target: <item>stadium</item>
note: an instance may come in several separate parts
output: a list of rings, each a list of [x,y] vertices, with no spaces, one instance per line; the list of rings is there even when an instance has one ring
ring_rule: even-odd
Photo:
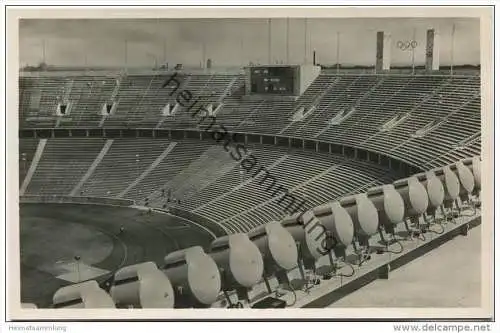
[[[464,235],[481,224],[481,80],[479,63],[440,63],[450,37],[452,62],[454,41],[461,41],[460,22],[453,24],[449,36],[445,28],[413,26],[401,36],[382,28],[366,32],[369,65],[344,64],[339,54],[349,53],[340,46],[340,36],[330,59],[322,62],[320,45],[312,49],[310,39],[316,36],[314,19],[280,19],[260,21],[266,60],[242,54],[239,66],[226,65],[207,50],[210,39],[203,39],[200,56],[185,55],[200,61],[200,66],[168,61],[169,47],[153,55],[124,41],[123,65],[98,67],[87,63],[93,48],[86,47],[85,64],[59,64],[48,56],[50,43],[42,42],[42,60],[38,66],[24,66],[19,73],[19,168],[21,301],[24,307],[49,308],[240,308],[325,307],[376,279],[390,279],[391,272],[460,234]],[[62,31],[65,23],[31,23],[26,20],[20,24],[21,45],[25,34],[51,25]],[[130,65],[132,52],[146,54],[145,59],[155,58],[153,69]],[[281,55],[271,54],[280,30],[286,45]],[[304,53],[304,60],[293,60],[299,49]],[[303,28],[300,39],[292,32]],[[395,66],[392,57],[404,62]]]

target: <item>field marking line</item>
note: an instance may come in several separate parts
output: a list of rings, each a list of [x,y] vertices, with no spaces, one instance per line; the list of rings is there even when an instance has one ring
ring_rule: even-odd
[[[128,250],[126,244],[117,236],[114,233],[106,231],[100,228],[95,226],[96,225],[91,225],[91,227],[96,229],[103,233],[104,234],[110,236],[120,243],[123,249],[124,253],[124,254],[121,261],[119,265],[115,270],[115,271],[122,267],[123,267],[124,263],[125,263],[128,256]]]
[[[156,212],[158,212],[162,214],[177,218],[187,222],[187,225],[194,225],[202,229],[208,233],[214,238],[212,239],[216,239],[217,237],[212,231],[205,227],[195,222],[182,217],[177,216],[170,213],[168,213],[164,211],[156,209],[153,210]]]

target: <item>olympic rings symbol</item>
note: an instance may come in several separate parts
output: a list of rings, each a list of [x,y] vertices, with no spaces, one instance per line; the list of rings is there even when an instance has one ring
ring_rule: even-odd
[[[417,47],[418,45],[417,41],[413,40],[409,41],[398,41],[397,43],[397,47],[402,50],[405,51],[403,50],[413,49]]]

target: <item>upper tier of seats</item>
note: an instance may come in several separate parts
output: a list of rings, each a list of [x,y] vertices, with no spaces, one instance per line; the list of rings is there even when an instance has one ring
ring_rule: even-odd
[[[174,115],[165,117],[162,112],[167,105],[174,109],[176,94],[182,90],[188,90],[204,104],[221,105],[216,115],[218,123],[224,125],[228,130],[251,133],[274,134],[318,140],[362,148],[387,155],[424,169],[447,164],[462,158],[480,154],[481,109],[480,96],[480,78],[475,76],[411,75],[321,74],[296,101],[250,100],[244,98],[243,79],[242,75],[222,74],[202,74],[179,76],[180,88],[173,94],[175,84],[164,85],[170,76],[166,74],[157,75],[101,76],[78,76],[66,77],[56,76],[20,77],[19,115],[21,128],[121,127],[174,128],[198,129],[198,119],[193,117],[186,107],[178,107]],[[56,116],[57,105],[62,102],[72,104],[67,116]],[[101,113],[104,103],[115,103],[114,114],[104,117]],[[310,111],[302,120],[294,117],[299,110]]]

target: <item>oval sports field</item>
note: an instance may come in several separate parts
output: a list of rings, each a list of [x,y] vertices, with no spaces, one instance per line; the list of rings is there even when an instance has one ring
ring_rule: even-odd
[[[207,230],[187,220],[167,214],[154,211],[150,213],[146,211],[133,208],[80,204],[45,204],[25,203],[20,205],[21,289],[21,302],[32,303],[45,308],[51,304],[52,296],[58,288],[84,280],[94,279],[101,283],[110,277],[118,268],[146,261],[153,261],[161,267],[165,255],[176,250],[197,245],[207,248],[214,236]]]

